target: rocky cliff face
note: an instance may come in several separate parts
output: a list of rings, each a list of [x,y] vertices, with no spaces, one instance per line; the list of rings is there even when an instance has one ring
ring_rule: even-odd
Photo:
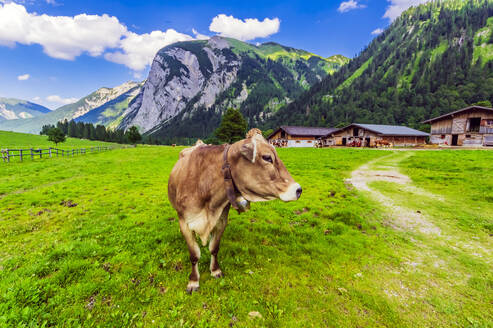
[[[215,103],[217,95],[229,87],[236,78],[241,61],[229,50],[230,46],[226,40],[219,38],[212,38],[207,41],[197,41],[199,47],[192,47],[195,49],[187,49],[187,44],[176,44],[165,48],[158,52],[152,64],[148,78],[137,98],[124,114],[124,117],[120,126],[124,128],[134,125],[139,126],[141,132],[146,132],[162,122],[174,117],[189,105],[195,108],[200,105],[209,108]]]
[[[158,52],[152,64],[149,75],[140,93],[132,102],[124,113],[119,128],[127,129],[131,126],[138,126],[141,132],[161,138],[168,137],[187,137],[206,136],[216,127],[222,112],[229,107],[239,108],[251,124],[261,121],[309,87],[337,69],[343,64],[300,50],[286,47],[273,43],[256,46],[236,40],[217,36],[207,40],[180,42],[167,46]]]
[[[112,88],[103,87],[99,89],[91,94],[81,99],[77,103],[66,105],[56,110],[59,111],[63,110],[65,113],[63,118],[68,120],[77,118],[87,113],[92,110],[101,106],[125,93],[131,89],[133,89],[139,85],[139,83],[130,81],[116,87]]]

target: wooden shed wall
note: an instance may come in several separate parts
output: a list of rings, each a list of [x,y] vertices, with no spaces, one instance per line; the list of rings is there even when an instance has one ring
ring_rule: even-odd
[[[457,145],[460,146],[464,145],[469,146],[481,146],[484,142],[484,136],[489,136],[493,135],[493,112],[476,110],[457,114],[452,117],[447,118],[431,123],[431,133],[430,142],[436,144],[443,144],[452,145],[452,135],[457,135]],[[471,131],[469,119],[472,118],[481,118],[479,131]]]

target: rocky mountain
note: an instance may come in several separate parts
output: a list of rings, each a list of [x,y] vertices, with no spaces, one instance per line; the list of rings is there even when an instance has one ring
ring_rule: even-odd
[[[135,97],[141,87],[141,83],[133,82],[127,82],[119,86],[112,88],[103,87],[74,103],[63,106],[53,111],[50,111],[43,115],[31,118],[6,121],[0,122],[0,130],[6,130],[18,132],[33,133],[38,134],[43,125],[54,124],[55,126],[58,121],[67,119],[68,120],[86,117],[86,122],[97,123],[108,125],[118,125],[118,121],[131,99]],[[94,114],[90,114],[91,110],[97,110]]]
[[[95,108],[88,111],[84,114],[75,118],[76,122],[82,122],[103,125],[112,129],[116,128],[120,123],[123,117],[123,114],[128,107],[130,102],[140,93],[143,83],[127,82],[121,86],[111,89],[111,97],[112,99]]]
[[[11,98],[4,98],[0,97],[0,121],[31,118],[35,117],[51,112],[48,108],[28,101]]]
[[[264,127],[271,127],[290,124],[297,125],[332,126],[352,122],[390,124],[405,124],[412,127],[426,129],[420,122],[426,119],[458,109],[477,102],[486,100],[493,103],[493,0],[448,0],[446,1],[433,1],[407,10],[376,38],[355,58],[332,75],[328,76],[298,97],[295,101],[283,107],[273,116],[268,119]]]
[[[140,92],[130,104],[124,114],[119,127],[125,129],[133,125],[138,126],[141,132],[166,140],[177,137],[190,138],[207,136],[217,127],[224,110],[230,107],[239,108],[252,126],[275,114],[278,109],[287,104],[313,85],[321,81],[324,77],[336,71],[349,60],[342,56],[324,58],[305,51],[284,46],[270,42],[256,46],[233,39],[214,36],[208,40],[180,42],[168,46],[160,50],[155,57],[150,70],[149,75]]]

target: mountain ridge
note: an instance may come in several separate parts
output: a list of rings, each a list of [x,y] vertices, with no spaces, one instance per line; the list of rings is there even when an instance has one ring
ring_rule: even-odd
[[[51,110],[41,105],[25,100],[18,99],[14,98],[10,98],[0,97],[0,121],[29,118],[39,116],[50,112]]]
[[[288,103],[324,77],[336,71],[348,61],[340,55],[327,59],[304,50],[288,47],[272,42],[256,45],[229,38],[215,36],[207,40],[197,40],[174,43],[159,50],[153,62],[147,79],[140,93],[125,112],[119,128],[126,129],[135,124],[142,132],[162,139],[203,137],[208,135],[216,128],[225,109],[232,107],[240,109],[250,125],[258,124],[284,104]]]
[[[36,117],[25,119],[19,119],[0,122],[0,130],[8,130],[17,132],[32,133],[36,134],[40,132],[43,125],[54,125],[59,121],[67,119],[68,120],[76,119],[87,114],[94,109],[99,108],[118,97],[139,86],[139,82],[129,81],[113,88],[102,87],[88,95],[71,104],[67,104],[45,114]],[[88,123],[100,123],[97,119],[93,122]],[[115,115],[114,119],[118,120],[118,115]]]

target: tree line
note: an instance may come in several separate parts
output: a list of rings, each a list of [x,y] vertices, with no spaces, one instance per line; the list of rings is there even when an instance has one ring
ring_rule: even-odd
[[[60,135],[76,138],[98,141],[111,142],[123,144],[135,144],[141,142],[151,144],[156,144],[155,140],[149,137],[143,139],[138,130],[137,127],[132,126],[126,131],[119,129],[112,130],[102,125],[98,125],[94,126],[92,123],[76,122],[72,120],[69,121],[65,120],[57,122],[56,126],[51,124],[43,126],[40,132],[41,135],[48,135],[51,139],[53,135],[58,135],[57,141],[49,139],[57,144],[65,140]]]

